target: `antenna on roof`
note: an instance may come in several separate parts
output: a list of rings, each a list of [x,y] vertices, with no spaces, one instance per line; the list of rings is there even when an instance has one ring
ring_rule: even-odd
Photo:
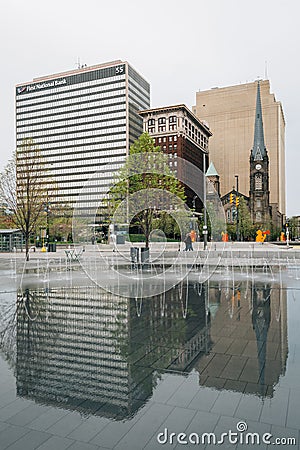
[[[267,80],[268,79],[267,64],[267,60],[265,60],[265,79]]]
[[[87,64],[81,64],[80,59],[79,57],[78,57],[76,65],[78,69],[86,68],[87,66]]]

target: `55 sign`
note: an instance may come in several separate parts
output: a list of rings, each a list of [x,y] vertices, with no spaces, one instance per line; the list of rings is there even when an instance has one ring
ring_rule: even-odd
[[[125,73],[125,66],[123,65],[119,65],[121,66],[116,66],[115,71],[116,69],[116,75],[120,75]]]

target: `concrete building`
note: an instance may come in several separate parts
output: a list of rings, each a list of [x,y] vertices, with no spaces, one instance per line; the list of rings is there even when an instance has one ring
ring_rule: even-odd
[[[194,114],[201,120],[207,121],[213,134],[210,140],[210,159],[214,164],[220,176],[221,197],[230,192],[235,184],[235,175],[239,175],[239,192],[248,198],[250,190],[250,167],[249,163],[250,153],[253,147],[253,142],[257,93],[257,82],[227,87],[196,92],[196,104],[193,108]],[[277,101],[274,94],[270,92],[270,84],[268,79],[260,82],[261,103],[263,120],[265,145],[268,151],[269,163],[269,189],[270,193],[269,200],[272,211],[272,219],[279,227],[282,223],[286,212],[285,197],[285,121],[281,103]]]
[[[89,209],[98,204],[100,194],[107,191],[116,173],[124,162],[131,144],[142,132],[142,120],[137,112],[150,106],[150,88],[148,82],[135,71],[127,62],[117,60],[112,62],[93,66],[42,77],[17,85],[16,90],[16,138],[19,168],[26,155],[22,154],[21,144],[26,139],[32,139],[35,145],[40,151],[40,158],[46,185],[55,190],[55,197],[51,198],[51,202],[73,206],[78,200],[79,193],[84,184],[94,172],[98,171],[93,184],[85,195],[80,198],[80,208],[88,214]]]
[[[170,167],[177,176],[183,176],[183,172],[184,168],[178,163],[177,158],[181,158],[191,163],[204,173],[208,167],[208,142],[212,134],[208,127],[193,114],[184,104],[167,106],[139,111],[139,113],[143,118],[143,128],[144,132],[148,132],[154,139],[157,146],[161,146],[162,150],[170,156]],[[194,206],[193,201],[195,194],[190,188],[186,188],[187,203],[190,208]],[[201,205],[199,199],[194,199],[196,209],[199,210]],[[200,184],[203,182],[199,179]]]

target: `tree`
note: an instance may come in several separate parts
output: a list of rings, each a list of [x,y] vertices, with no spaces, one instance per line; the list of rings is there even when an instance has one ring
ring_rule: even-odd
[[[26,259],[28,262],[29,258],[30,237],[42,219],[44,214],[44,206],[47,201],[49,193],[44,183],[42,175],[44,171],[41,161],[40,153],[31,139],[25,139],[9,162],[1,175],[1,196],[11,214],[11,219],[15,226],[21,229],[23,233],[25,241]]]
[[[123,221],[126,222],[126,217],[130,220],[134,219],[137,225],[141,227],[145,236],[145,246],[149,247],[149,240],[154,218],[162,211],[178,207],[184,203],[185,199],[184,188],[171,171],[168,162],[168,156],[164,154],[159,146],[155,146],[154,141],[148,133],[144,133],[130,146],[130,154],[125,163],[119,171],[116,182],[109,194],[109,198],[110,208],[115,214],[121,203],[124,206],[122,212],[118,211],[118,218],[123,217]]]
[[[253,238],[254,231],[254,227],[251,218],[250,212],[245,200],[242,196],[240,196],[239,207],[239,231],[242,238],[242,240],[248,240],[252,238]]]
[[[220,212],[220,205],[214,201],[207,201],[206,212],[207,210],[207,220],[208,232],[212,240],[216,241],[220,241],[222,237],[222,233],[226,233],[226,224],[224,216]],[[204,224],[203,219],[201,221],[201,230]]]
[[[50,205],[47,212],[48,216],[49,234],[49,239],[51,235],[52,238],[60,241],[63,240],[68,241],[72,233],[72,210],[70,206],[66,205],[60,205],[56,204]]]

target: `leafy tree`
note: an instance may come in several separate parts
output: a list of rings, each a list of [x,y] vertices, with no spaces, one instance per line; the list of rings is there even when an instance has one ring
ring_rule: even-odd
[[[179,227],[174,217],[173,217],[166,211],[162,211],[157,219],[153,219],[153,228],[155,228],[163,231],[166,236],[170,238],[171,237],[175,239],[176,236],[180,238],[180,232]]]
[[[300,238],[299,237],[299,222],[298,217],[292,217],[289,220],[288,219],[290,235],[292,240]],[[279,235],[281,230],[277,228],[276,233],[277,231],[277,238]]]
[[[135,218],[136,224],[140,226],[145,236],[145,246],[148,247],[150,234],[153,228],[153,221],[157,216],[168,204],[170,209],[175,207],[185,200],[184,188],[171,172],[168,162],[168,156],[164,154],[159,146],[155,146],[154,141],[148,133],[144,133],[130,146],[130,155],[120,170],[115,184],[110,191],[109,196],[110,209],[116,213],[118,207],[124,199],[126,199],[125,206],[122,213],[119,212],[119,218],[123,217],[125,223],[128,216],[128,211],[136,211],[130,219]]]
[[[242,196],[240,196],[239,209],[239,229],[240,235],[242,240],[247,240],[253,238],[254,231],[254,227],[251,218],[250,212],[245,200]]]
[[[220,241],[222,237],[222,233],[226,232],[226,225],[225,220],[219,212],[219,208],[218,205],[216,205],[214,201],[207,201],[207,220],[208,232],[212,240],[216,241]],[[201,228],[202,229],[203,224],[203,220],[202,218]]]
[[[30,237],[39,224],[44,215],[44,206],[49,194],[45,186],[42,175],[43,173],[43,168],[41,164],[40,152],[35,146],[31,139],[25,139],[17,151],[9,162],[1,175],[1,196],[11,214],[11,219],[15,226],[21,229],[24,235],[26,255],[26,260],[29,260]]]
[[[12,222],[11,216],[5,207],[1,207],[0,210],[0,229],[7,229],[12,228],[13,223]]]
[[[48,211],[49,217],[48,221],[49,229],[49,236],[51,235],[54,239],[67,241],[70,236],[72,232],[72,210],[69,206],[65,205],[57,205],[59,204],[51,205],[50,203],[49,213]]]

